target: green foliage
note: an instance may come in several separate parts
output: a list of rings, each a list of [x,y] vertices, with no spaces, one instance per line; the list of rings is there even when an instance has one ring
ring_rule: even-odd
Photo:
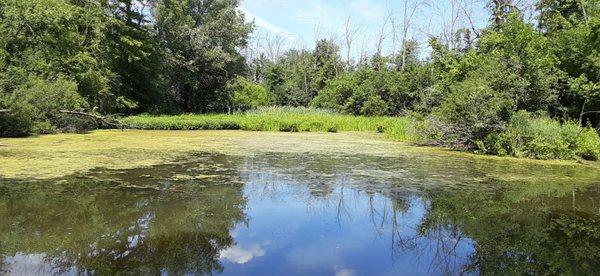
[[[29,135],[33,133],[34,125],[34,121],[31,115],[32,113],[30,106],[12,105],[10,112],[0,113],[0,137],[18,137],[25,136]]]
[[[109,20],[99,4],[88,4],[76,5],[64,0],[42,0],[22,1],[10,0],[4,2],[0,12],[0,44],[5,54],[0,71],[0,83],[5,93],[10,93],[27,82],[30,77],[35,76],[45,79],[54,79],[60,76],[67,76],[82,85],[77,91],[89,100],[100,105],[104,99],[101,95],[112,89],[110,83],[118,82],[109,65],[101,59],[107,56],[106,48],[108,43],[105,35],[106,25]]]
[[[318,132],[361,131],[378,132],[382,129],[387,137],[400,141],[406,141],[405,129],[409,129],[410,119],[399,117],[369,117],[342,115],[326,110],[319,109],[297,108],[266,107],[244,113],[229,115],[217,114],[195,115],[161,116],[142,115],[125,118],[124,123],[133,127],[141,129],[162,130],[191,130],[214,129],[237,129],[253,131],[274,131],[297,132],[303,131]]]
[[[77,92],[77,87],[76,83],[60,78],[54,81],[50,81],[34,78],[23,85],[17,88],[8,101],[9,109],[15,107],[17,114],[22,113],[26,113],[33,122],[33,126],[30,131],[41,134],[54,132],[59,129],[71,128],[72,129],[82,129],[89,128],[90,123],[86,120],[69,115],[60,113],[60,110],[80,110],[88,108],[88,103]]]
[[[252,30],[252,24],[245,23],[243,14],[236,9],[240,1],[234,0],[208,1],[195,0],[162,0],[155,6],[156,26],[158,30],[158,38],[165,55],[164,76],[169,88],[169,97],[180,110],[187,112],[196,112],[221,111],[226,110],[229,97],[225,91],[226,83],[245,72],[245,61],[238,49],[247,45],[248,35]]]
[[[251,108],[252,109],[256,108],[260,106],[265,106],[269,105],[270,101],[270,97],[266,88],[260,84],[257,84],[249,81],[243,77],[239,77],[234,80],[228,84],[227,88],[232,96],[232,104],[236,107],[247,109]]]
[[[296,106],[308,106],[312,99],[333,79],[342,72],[343,66],[339,57],[339,46],[332,41],[328,40],[319,40],[313,51],[305,50],[290,50],[286,52],[280,57],[273,57],[275,60],[260,61],[263,66],[265,83],[271,94],[274,94],[275,104],[279,105]]]
[[[315,107],[329,108],[350,114],[375,116],[390,115],[399,115],[404,114],[412,109],[416,109],[419,102],[418,91],[421,91],[427,81],[422,77],[423,70],[412,69],[405,71],[386,70],[378,71],[368,68],[364,68],[354,72],[340,76],[332,80],[318,95],[310,104]]]
[[[434,114],[442,123],[440,130],[443,134],[444,143],[455,144],[460,147],[472,148],[477,140],[484,138],[490,132],[503,127],[503,123],[509,117],[511,106],[509,101],[494,91],[481,79],[470,78],[465,81],[452,86],[451,92],[442,104],[434,110]]]
[[[505,132],[489,134],[482,146],[484,151],[491,154],[540,159],[570,159],[581,158],[589,160],[597,160],[600,156],[600,137],[593,129],[583,128],[574,123],[566,122],[562,124],[549,118],[541,116],[533,116],[529,113],[522,111],[516,114],[511,120]]]

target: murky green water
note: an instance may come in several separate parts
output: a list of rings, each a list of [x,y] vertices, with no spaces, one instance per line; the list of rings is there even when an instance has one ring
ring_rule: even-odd
[[[299,154],[264,154],[246,157],[210,154],[199,154],[177,164],[121,171],[100,171],[48,181],[0,180],[0,272],[17,275],[98,273],[170,274],[281,275],[392,275],[550,273],[593,274],[600,272],[600,173],[587,166],[562,167],[462,158],[438,158],[434,156],[386,158],[363,156],[330,156]]]

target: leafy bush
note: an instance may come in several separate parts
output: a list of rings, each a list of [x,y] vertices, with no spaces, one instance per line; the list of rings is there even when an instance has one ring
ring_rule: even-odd
[[[248,109],[251,108],[256,108],[260,106],[264,106],[269,105],[270,101],[270,97],[268,92],[266,88],[262,85],[254,83],[242,77],[239,77],[234,80],[228,84],[227,88],[232,95],[232,102],[235,107]]]
[[[346,111],[344,107],[346,104],[347,99],[351,97],[354,93],[357,83],[356,78],[354,74],[343,74],[330,82],[323,90],[319,91],[318,95],[311,101],[311,106],[317,108],[324,108],[334,110],[341,112],[345,112]]]
[[[534,116],[524,111],[520,111],[512,117],[506,130],[502,132],[490,134],[480,145],[485,152],[502,156],[507,156],[523,157],[539,159],[572,159],[581,158],[589,160],[597,160],[600,156],[600,138],[594,129],[582,128],[575,123],[571,122],[560,123],[547,117],[539,116]]]
[[[32,115],[31,108],[28,106],[13,105],[11,108],[11,112],[4,113],[0,113],[0,137],[17,137],[30,135],[33,131],[34,127],[34,121]]]
[[[404,114],[416,103],[415,90],[421,89],[421,83],[422,79],[420,77],[415,80],[413,71],[408,71],[402,72],[394,70],[385,70],[377,71],[373,69],[360,69],[360,70],[341,75],[329,82],[327,86],[312,100],[311,106],[316,107],[332,109],[349,114],[373,116],[395,115]]]
[[[41,134],[52,133],[58,130],[77,130],[93,127],[93,122],[90,122],[87,118],[83,118],[61,113],[60,110],[80,110],[88,107],[87,103],[77,92],[77,85],[73,82],[60,78],[54,81],[32,78],[23,85],[18,87],[7,100],[7,105],[11,112],[4,114],[1,122],[2,128],[0,135],[5,136],[21,136],[31,134]]]
[[[485,138],[489,133],[495,130],[503,128],[505,120],[510,116],[510,112],[511,106],[509,101],[497,93],[488,86],[481,79],[475,78],[470,78],[465,81],[452,86],[451,93],[440,106],[434,110],[434,115],[440,122],[432,121],[443,135],[442,139],[444,143],[463,148],[473,148],[478,140]]]

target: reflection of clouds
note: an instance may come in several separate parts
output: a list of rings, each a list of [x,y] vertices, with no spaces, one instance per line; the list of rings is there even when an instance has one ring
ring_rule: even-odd
[[[334,266],[335,274],[335,276],[353,276],[357,275],[356,271],[355,271],[351,269],[345,268],[341,266]]]
[[[4,268],[0,263],[0,275],[59,275],[57,274],[66,275],[77,275],[77,268],[70,268],[69,270],[63,271],[59,268],[54,266],[46,257],[46,255],[42,253],[38,254],[31,254],[17,253],[17,255],[4,257],[2,261]]]
[[[228,248],[220,252],[220,259],[225,259],[231,262],[239,264],[244,264],[250,261],[256,257],[260,257],[265,255],[265,251],[258,244],[254,244],[246,249],[242,247],[236,245]]]

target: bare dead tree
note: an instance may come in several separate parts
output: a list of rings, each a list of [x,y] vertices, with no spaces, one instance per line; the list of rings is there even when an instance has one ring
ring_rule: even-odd
[[[253,71],[252,74],[253,79],[256,83],[260,81],[260,71],[259,73],[261,62],[261,53],[262,55],[261,46],[261,35],[262,35],[260,31],[257,31],[252,40],[253,43],[249,44],[249,48],[248,53],[249,56],[248,61],[253,64],[252,65],[251,67]]]
[[[59,110],[59,113],[79,116],[88,117],[93,119],[108,126],[115,127],[123,129],[125,128],[129,128],[129,127],[118,120],[114,118],[117,114],[102,116],[96,114],[78,111],[64,110]]]
[[[375,51],[375,55],[378,59],[382,56],[383,48],[385,42],[390,34],[388,30],[388,25],[392,19],[393,15],[393,14],[390,10],[383,19],[378,32],[377,35],[376,46]],[[375,67],[378,72],[381,68],[381,64],[380,60],[376,60],[375,63],[376,61]]]
[[[401,54],[402,58],[401,71],[404,71],[405,69],[407,54],[407,44],[408,34],[414,17],[418,9],[422,5],[422,1],[404,0],[403,11],[402,37],[402,45]]]
[[[476,28],[475,24],[475,20],[473,17],[473,11],[472,6],[473,2],[469,2],[471,3],[464,3],[461,8],[461,9],[469,24],[471,30],[475,35],[477,40],[480,36],[480,31]]]
[[[376,45],[376,55],[380,56],[382,54],[384,42],[388,38],[389,34],[387,27],[390,22],[392,17],[393,17],[393,13],[392,12],[388,12],[384,18],[382,24],[381,24],[379,29],[378,34]]]
[[[369,47],[368,42],[370,41],[369,36],[368,34],[365,34],[362,40],[362,41],[359,53],[358,63],[357,65],[359,66],[363,66],[368,59],[369,55]]]
[[[390,24],[392,37],[392,53],[394,56],[397,52],[398,38],[398,28],[399,28],[396,17],[397,16],[393,15],[390,20]]]
[[[267,53],[268,58],[272,61],[276,61],[281,57],[282,53],[284,47],[285,39],[282,35],[278,34],[266,34],[265,37],[264,51]]]
[[[352,45],[355,40],[358,33],[360,29],[359,27],[356,27],[351,24],[351,17],[349,16],[346,20],[344,26],[344,38],[346,54],[346,65],[348,70],[351,66],[351,60],[350,56],[351,56]]]
[[[589,26],[589,23],[586,7],[584,0],[579,0],[580,5],[582,10],[584,21],[586,25],[586,27]]]
[[[313,34],[315,42],[318,42],[323,36],[323,28],[321,23],[316,23],[313,27]]]
[[[449,43],[448,45],[452,48],[450,49],[455,49],[456,47],[456,42],[455,35],[457,31],[457,25],[459,14],[459,6],[460,8],[459,1],[461,0],[450,0],[451,9],[451,13],[449,31],[447,34],[447,38]]]

